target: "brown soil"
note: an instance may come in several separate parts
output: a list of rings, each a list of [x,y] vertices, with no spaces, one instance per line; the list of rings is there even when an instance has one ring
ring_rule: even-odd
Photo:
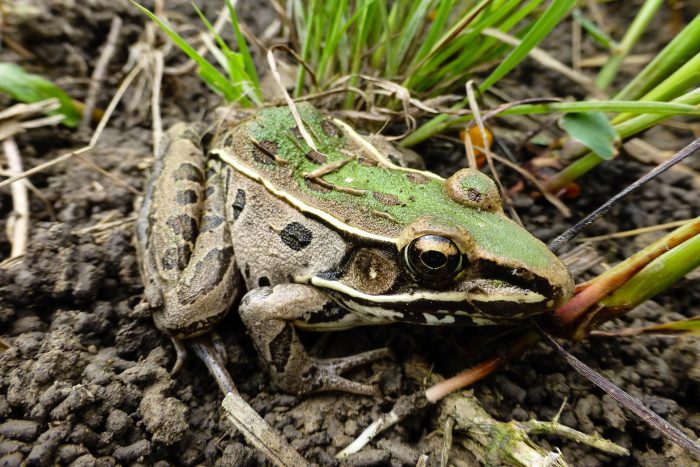
[[[192,357],[176,377],[167,373],[174,361],[174,349],[148,318],[134,311],[142,290],[133,244],[131,222],[99,232],[84,230],[101,222],[133,218],[135,196],[126,186],[142,191],[151,161],[149,111],[132,87],[124,101],[136,100],[136,107],[121,106],[89,159],[118,179],[107,178],[77,158],[30,178],[52,209],[32,195],[30,249],[21,264],[0,270],[0,339],[10,347],[0,353],[0,465],[80,465],[153,464],[256,465],[264,462],[263,456],[247,445],[220,414],[221,394],[201,363]],[[436,371],[447,376],[477,361],[489,351],[475,355],[470,344],[484,332],[480,330],[428,329],[404,325],[356,329],[328,336],[306,336],[316,352],[331,357],[389,345],[396,357],[353,373],[355,379],[375,382],[384,395],[377,399],[334,393],[298,399],[276,390],[262,370],[235,310],[218,327],[230,360],[228,368],[249,403],[309,461],[321,465],[336,465],[333,456],[403,395],[419,389],[421,382],[412,378],[411,365],[433,365]],[[547,347],[541,346],[474,386],[484,408],[499,420],[552,419],[566,400],[560,422],[590,434],[596,432],[631,450],[631,457],[621,460],[558,438],[537,439],[543,447],[559,447],[572,465],[678,465],[689,461],[680,451],[573,371]],[[142,32],[146,21],[125,1],[53,1],[38,2],[37,16],[8,18],[3,35],[32,54],[24,57],[6,43],[0,51],[0,62],[12,62],[57,81],[76,99],[84,100],[89,76],[104,43],[112,16],[119,13],[124,21],[118,51],[112,61],[97,104],[104,108],[123,78],[129,50]],[[623,339],[599,338],[567,345],[568,349],[693,437],[700,433],[700,353],[697,339],[644,337]],[[585,233],[596,235],[700,215],[700,190],[696,175],[672,170],[628,198]],[[429,465],[438,465],[442,440],[436,424],[438,409],[430,408],[397,425],[349,462],[353,465],[415,465],[420,454],[429,454]],[[197,120],[217,105],[218,99],[191,75],[165,77],[162,104],[165,126],[179,120]],[[583,196],[569,203],[577,219],[650,168],[624,155],[581,181]],[[697,274],[682,281],[656,300],[658,305],[637,309],[613,327],[663,322],[700,314],[700,280]],[[17,137],[25,167],[32,167],[85,144],[86,136],[63,127],[33,129]],[[532,233],[547,241],[571,223],[550,206],[520,192],[513,201]],[[521,83],[509,78],[511,96],[582,95],[568,83],[531,64],[521,74]],[[646,140],[662,149],[678,150],[693,136],[686,131],[663,126],[647,133]],[[446,173],[465,163],[460,148],[434,144],[428,166]],[[598,251],[611,262],[624,258],[649,241],[650,236],[598,244]],[[9,189],[0,190],[0,261],[10,253],[5,226],[13,205]],[[242,1],[242,20],[262,31],[272,13]],[[569,29],[548,41],[555,55],[566,57]],[[644,47],[654,50],[670,38],[660,26]],[[177,11],[195,20],[188,2],[178,2]],[[629,11],[610,11],[626,25]],[[659,26],[670,21],[666,12],[657,18]],[[0,110],[11,103],[0,95]],[[525,81],[532,76],[541,77],[536,83]]]

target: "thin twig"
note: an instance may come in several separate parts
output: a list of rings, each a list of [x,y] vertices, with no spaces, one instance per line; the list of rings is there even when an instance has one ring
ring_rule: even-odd
[[[153,150],[154,157],[158,157],[160,153],[160,146],[163,136],[163,131],[160,107],[160,103],[161,87],[164,70],[164,60],[162,51],[155,51],[153,54],[154,70],[154,74],[152,82],[151,104],[152,124]]]
[[[293,116],[302,137],[310,148],[318,152],[318,150],[311,136],[306,129],[296,106],[296,105],[283,84],[281,76],[278,71],[273,51],[276,47],[271,47],[267,53],[267,58],[270,70]]]
[[[646,406],[638,399],[632,396],[579,360],[560,346],[551,335],[538,326],[540,333],[551,346],[579,373],[611,396],[626,408],[630,410],[652,427],[660,431],[670,440],[700,460],[700,445]]]
[[[640,235],[646,233],[654,232],[678,227],[692,220],[693,219],[685,219],[683,220],[675,221],[663,224],[635,229],[609,234],[591,237],[587,237],[575,240],[578,242],[594,242]]]
[[[571,217],[571,210],[556,196],[548,192],[532,173],[507,159],[492,153],[493,159],[509,167],[520,174],[524,178],[534,185],[542,194],[545,199],[561,212],[564,217]]]
[[[578,84],[589,92],[594,96],[600,98],[605,98],[606,96],[596,85],[592,79],[585,75],[565,65],[538,47],[533,47],[528,55],[542,65],[568,78]],[[520,44],[521,40],[496,29],[490,28],[485,28],[481,33],[487,36],[493,37],[508,44],[516,46]]]
[[[697,138],[674,155],[674,156],[663,163],[657,166],[621,191],[609,199],[602,205],[573,226],[550,242],[548,246],[550,250],[555,251],[567,243],[582,230],[594,222],[600,217],[609,211],[615,203],[657,176],[694,153],[700,148],[700,138]]]
[[[183,75],[191,72],[196,68],[197,64],[194,60],[190,59],[183,64],[164,68],[164,72],[169,75]],[[213,25],[213,31],[220,34],[228,18],[227,7],[225,4],[219,11],[217,18]],[[197,49],[197,54],[200,56],[205,57],[208,49],[205,43]],[[199,34],[200,38],[204,38],[206,36],[210,36],[212,33],[208,31],[203,31]],[[235,8],[237,0],[232,0],[232,4]],[[158,16],[162,16],[159,13]]]
[[[13,217],[11,241],[12,245],[10,258],[15,258],[24,255],[26,251],[28,241],[29,223],[29,204],[26,186],[24,183],[13,184],[11,191],[13,206]],[[22,173],[22,163],[19,150],[13,138],[7,138],[2,143],[3,150],[8,163],[9,171],[13,173]]]
[[[88,128],[92,119],[93,112],[96,106],[97,97],[102,83],[106,74],[106,70],[114,54],[122,25],[122,21],[120,17],[115,15],[112,19],[110,28],[105,45],[102,51],[91,76],[91,80],[85,101],[82,118],[79,129],[84,130]]]

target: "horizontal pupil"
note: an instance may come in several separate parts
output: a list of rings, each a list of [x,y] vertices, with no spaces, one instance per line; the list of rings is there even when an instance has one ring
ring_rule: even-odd
[[[427,266],[433,269],[437,269],[443,267],[447,262],[447,257],[442,253],[438,251],[432,250],[421,253],[421,261]]]

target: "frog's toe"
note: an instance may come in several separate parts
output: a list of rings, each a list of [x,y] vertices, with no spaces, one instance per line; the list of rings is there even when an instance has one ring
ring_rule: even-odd
[[[176,360],[174,365],[170,372],[171,375],[176,375],[182,368],[187,357],[187,350],[185,344],[181,340],[171,337],[171,341],[173,345],[174,349],[176,353]]]
[[[380,392],[376,386],[371,385],[358,382],[347,379],[341,376],[343,372],[371,362],[377,360],[389,357],[391,354],[388,349],[382,348],[346,357],[323,359],[312,359],[312,364],[305,374],[305,379],[310,380],[308,386],[312,390],[309,392],[326,391],[334,391],[334,390],[369,396],[379,396]]]
[[[346,357],[325,359],[319,360],[322,362],[335,372],[339,374],[362,365],[378,360],[391,357],[391,351],[387,348],[381,348]]]
[[[208,334],[210,334],[210,339],[213,349],[216,353],[221,362],[226,363],[228,362],[228,357],[224,341],[216,332],[212,331]]]
[[[315,376],[315,381],[311,382],[310,386],[313,390],[309,392],[334,391],[339,391],[368,396],[380,396],[381,394],[378,388],[374,385],[361,383],[347,379],[319,365],[316,369],[320,370]]]

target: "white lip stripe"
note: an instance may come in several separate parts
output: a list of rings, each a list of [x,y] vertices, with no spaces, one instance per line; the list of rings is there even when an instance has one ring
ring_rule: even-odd
[[[396,244],[396,238],[371,233],[344,223],[337,218],[320,209],[308,205],[287,193],[277,188],[271,183],[256,172],[248,167],[240,163],[226,151],[222,149],[214,149],[209,152],[216,155],[239,172],[261,184],[274,195],[285,200],[302,212],[306,212],[314,215],[348,233],[356,236],[370,239],[386,243]]]
[[[528,291],[521,294],[481,294],[465,292],[421,292],[413,294],[381,295],[372,295],[360,292],[338,281],[333,281],[324,279],[317,277],[299,281],[301,282],[309,282],[313,285],[324,288],[334,290],[350,297],[364,300],[376,303],[409,303],[421,300],[433,300],[439,302],[463,302],[474,301],[483,303],[488,302],[504,301],[518,303],[538,303],[544,301],[545,297],[538,293]]]

